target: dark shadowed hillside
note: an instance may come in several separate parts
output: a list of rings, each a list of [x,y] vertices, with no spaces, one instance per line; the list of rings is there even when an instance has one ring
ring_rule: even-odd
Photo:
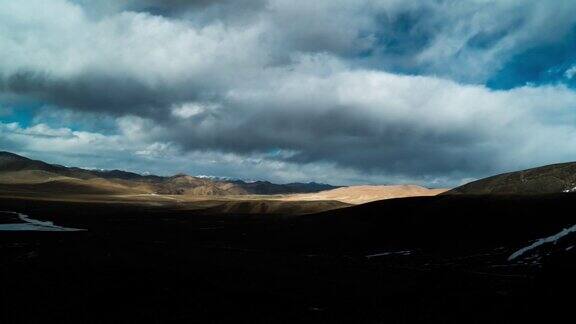
[[[570,162],[568,163],[555,164],[514,172],[506,173],[478,180],[453,189],[442,194],[524,194],[529,195],[555,193],[570,192],[576,191],[576,162]]]

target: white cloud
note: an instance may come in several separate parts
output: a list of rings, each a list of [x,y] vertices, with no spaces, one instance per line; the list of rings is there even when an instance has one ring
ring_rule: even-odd
[[[168,82],[174,84],[195,78],[201,78],[232,67],[240,68],[250,61],[260,65],[259,49],[258,44],[261,31],[258,25],[242,28],[230,28],[218,23],[198,28],[184,21],[173,20],[144,13],[124,12],[94,20],[87,17],[84,8],[63,0],[33,0],[26,2],[9,0],[0,2],[0,51],[4,57],[0,65],[0,72],[7,75],[20,71],[36,71],[57,78],[68,78],[92,71],[99,74],[118,74],[144,82],[151,87]]]
[[[575,75],[576,77],[576,66],[573,66],[566,70],[564,74],[566,78],[570,79],[574,78]]]
[[[44,73],[56,78],[71,78],[89,72],[133,78],[153,88],[165,85],[177,86],[187,82],[202,81],[221,86],[245,82],[260,70],[299,53],[330,53],[336,55],[350,55],[372,50],[381,54],[375,59],[399,63],[389,42],[413,42],[412,38],[422,37],[423,45],[407,49],[401,59],[424,71],[462,80],[483,81],[514,54],[531,46],[561,40],[576,21],[572,13],[576,6],[573,1],[538,2],[528,1],[449,1],[426,3],[415,1],[368,1],[334,0],[302,1],[270,0],[265,10],[245,24],[229,26],[216,19],[200,26],[191,21],[126,11],[113,13],[97,18],[89,17],[90,4],[84,3],[85,7],[65,0],[7,0],[0,3],[0,51],[3,55],[0,70],[6,76],[22,70]],[[413,28],[410,32],[399,30],[397,34],[406,38],[397,40],[386,29]]]
[[[201,103],[189,102],[191,103],[186,103],[179,105],[174,106],[171,110],[172,115],[176,117],[187,119],[196,116],[202,115],[206,113],[209,113],[219,108],[218,104],[205,103]]]
[[[54,152],[68,152],[74,154],[88,154],[92,155],[94,151],[100,150],[110,152],[115,150],[114,148],[120,149],[124,147],[117,136],[106,136],[101,134],[88,132],[75,131],[65,128],[54,129],[44,124],[37,124],[30,127],[23,127],[16,123],[0,123],[0,132],[2,136],[0,143],[7,147],[37,151]]]

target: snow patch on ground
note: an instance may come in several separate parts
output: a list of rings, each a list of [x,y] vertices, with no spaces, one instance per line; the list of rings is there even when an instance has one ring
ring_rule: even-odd
[[[573,232],[576,232],[576,225],[572,225],[574,226],[564,229],[560,232],[551,236],[539,239],[530,245],[518,250],[511,255],[508,259],[510,261],[520,256],[529,251],[541,246],[545,244],[552,243],[556,244],[557,241],[563,237]]]
[[[16,215],[23,223],[14,223],[0,224],[0,231],[84,231],[84,229],[68,228],[55,225],[51,222],[47,221],[42,221],[30,218],[28,215],[10,211],[3,211],[0,213],[11,214]]]
[[[364,257],[369,258],[371,258],[385,256],[396,255],[400,255],[407,256],[411,254],[413,252],[409,250],[404,250],[406,251],[395,251],[385,252],[367,255]]]

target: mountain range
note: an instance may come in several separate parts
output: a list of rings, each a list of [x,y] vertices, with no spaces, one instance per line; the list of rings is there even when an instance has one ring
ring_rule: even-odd
[[[0,193],[32,193],[42,195],[71,194],[106,195],[164,195],[188,197],[225,197],[236,196],[241,197],[278,195],[273,199],[281,199],[285,201],[338,201],[348,204],[356,204],[385,199],[419,196],[466,194],[471,195],[534,195],[576,192],[576,162],[561,163],[501,174],[474,181],[452,189],[430,189],[415,185],[357,186],[342,187],[312,182],[277,184],[266,181],[247,181],[235,179],[179,174],[172,176],[144,175],[120,170],[99,170],[64,166],[31,159],[13,153],[0,151]]]
[[[172,176],[145,175],[119,170],[87,169],[57,165],[31,159],[9,152],[0,152],[0,193],[9,196],[17,196],[58,199],[67,198],[74,198],[106,200],[154,201],[171,202],[192,202],[198,207],[198,199],[218,201],[217,212],[263,212],[291,210],[298,213],[305,211],[316,211],[337,208],[379,200],[417,196],[434,196],[447,189],[431,189],[415,185],[368,185],[340,187],[312,182],[299,183],[276,184],[266,181],[246,181],[235,179],[179,174]]]
[[[277,184],[266,181],[247,182],[242,180],[228,180],[204,177],[196,177],[184,174],[179,174],[172,176],[143,175],[131,172],[116,170],[91,170],[74,167],[67,167],[30,159],[10,152],[0,152],[0,182],[4,188],[14,190],[31,190],[37,192],[48,192],[52,191],[65,192],[73,192],[97,194],[154,194],[177,195],[213,196],[236,195],[259,195],[305,193],[309,193],[338,188],[334,186],[312,182],[308,183],[299,183]]]

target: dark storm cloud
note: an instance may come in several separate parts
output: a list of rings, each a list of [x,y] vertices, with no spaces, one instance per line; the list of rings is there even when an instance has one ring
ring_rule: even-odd
[[[265,2],[264,0],[128,0],[128,5],[136,7],[154,7],[163,8],[178,9],[200,7],[206,7],[216,5],[231,5],[240,7],[261,8]]]
[[[82,74],[71,78],[56,78],[44,73],[19,71],[7,77],[0,78],[0,91],[14,94],[25,98],[32,97],[39,101],[62,107],[66,107],[89,112],[99,112],[119,116],[132,114],[160,120],[164,118],[169,107],[176,103],[200,99],[200,93],[204,90],[202,84],[195,84],[193,80],[183,85],[178,86],[161,84],[153,86],[128,76],[118,75],[101,75],[97,73]]]
[[[166,13],[176,14],[188,10],[204,9],[211,6],[234,7],[240,10],[245,9],[253,9],[262,8],[266,2],[265,0],[101,0],[96,2],[85,0],[74,0],[73,2],[80,4],[90,10],[97,8],[111,10],[128,10],[145,11],[150,9],[160,11]]]
[[[522,152],[527,141],[524,128],[531,129],[532,135],[544,136],[564,132],[554,126],[532,120],[531,114],[542,106],[565,107],[576,103],[574,95],[560,89],[553,91],[555,98],[550,98],[546,90],[522,90],[517,93],[503,94],[480,88],[468,88],[446,81],[429,82],[425,79],[387,75],[368,78],[361,73],[343,75],[334,81],[321,79],[309,86],[315,90],[307,90],[307,85],[298,86],[292,85],[290,90],[280,91],[271,90],[263,97],[252,97],[246,88],[246,96],[225,102],[224,106],[204,111],[184,119],[174,120],[160,138],[180,143],[188,150],[217,150],[244,154],[263,153],[276,149],[288,152],[276,158],[299,164],[323,161],[376,174],[384,172],[408,176],[439,175],[453,173],[465,173],[473,176],[486,174],[497,164],[507,165],[510,156],[529,154]],[[528,104],[522,98],[537,98]],[[426,99],[422,100],[413,96],[417,92]],[[380,89],[387,89],[388,94],[382,94]],[[356,102],[355,98],[370,98]],[[303,100],[292,100],[299,97]]]
[[[129,10],[142,11],[165,16],[184,16],[198,14],[203,16],[203,20],[218,19],[226,21],[242,21],[245,16],[250,16],[259,10],[263,8],[266,2],[265,0],[169,0],[165,1],[157,0],[128,0],[125,9]]]
[[[244,24],[250,21],[259,11],[264,10],[267,2],[266,0],[154,0],[101,0],[97,1],[83,0],[75,0],[73,1],[85,7],[88,15],[99,17],[108,15],[112,15],[121,11],[131,11],[151,14],[169,18],[184,19],[193,19],[197,25],[209,24],[214,21],[217,21],[228,24]]]

